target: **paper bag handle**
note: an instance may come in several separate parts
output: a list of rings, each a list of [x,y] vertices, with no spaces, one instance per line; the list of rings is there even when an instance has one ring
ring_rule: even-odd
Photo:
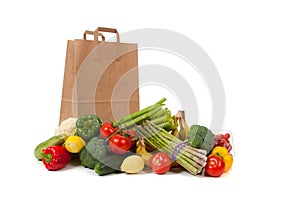
[[[95,34],[97,31],[97,33],[104,32],[116,33],[117,43],[120,43],[120,39],[119,34],[117,30],[118,29],[110,28],[103,27],[99,27],[95,30]]]
[[[116,60],[119,61],[120,61],[119,55],[119,51],[118,47],[120,43],[120,37],[118,32],[117,29],[113,28],[99,27],[95,30],[95,33],[106,32],[115,33],[116,35],[117,40],[116,49]]]
[[[105,38],[102,33],[92,31],[86,30],[83,35],[83,39],[86,40],[87,37],[86,36],[87,34],[92,35],[94,35],[94,40],[97,41],[98,41],[98,37],[101,36],[102,37],[102,41],[105,41]]]

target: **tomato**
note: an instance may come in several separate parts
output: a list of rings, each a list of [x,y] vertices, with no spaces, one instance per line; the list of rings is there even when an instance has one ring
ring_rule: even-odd
[[[225,167],[225,163],[221,157],[214,155],[207,157],[207,163],[205,167],[205,170],[208,175],[214,177],[219,177],[224,173]]]
[[[106,122],[101,126],[100,131],[100,136],[102,139],[106,139],[118,130],[118,127],[115,127],[112,123],[108,122]]]
[[[172,163],[170,158],[167,154],[162,152],[157,152],[159,153],[154,154],[152,158],[151,157],[150,165],[153,171],[154,171],[158,174],[164,174],[168,172],[170,170],[171,164]]]
[[[125,135],[123,134],[117,134],[113,136],[112,136],[110,140],[109,141],[109,146],[111,151],[116,154],[123,154],[130,150],[131,146],[131,139]]]
[[[133,130],[127,129],[128,130],[123,130],[122,133],[126,134],[128,138],[129,137],[131,141],[131,148],[135,147],[137,140],[134,140],[136,136],[135,132]]]

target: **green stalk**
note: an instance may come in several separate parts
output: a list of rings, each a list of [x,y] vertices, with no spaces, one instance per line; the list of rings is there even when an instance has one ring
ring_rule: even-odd
[[[167,132],[167,131],[160,127],[155,124],[151,123],[151,125],[149,122],[149,126],[153,129],[153,132],[159,132],[171,141],[173,141],[177,143],[183,142],[181,140]]]
[[[193,150],[191,148],[190,149],[188,145],[187,148],[184,150],[187,152],[194,156],[195,156],[206,161],[207,157],[206,158],[206,154],[203,154]]]
[[[174,126],[174,124],[170,122],[168,122],[168,124],[167,122],[163,128],[164,129],[167,131],[172,131],[176,129],[178,127]]]
[[[166,123],[156,124],[158,127],[167,131],[172,131],[176,129],[178,127],[176,127],[172,124],[169,122],[164,122]]]
[[[207,154],[207,151],[202,149],[194,148],[190,146],[188,146],[188,149],[191,151],[196,152],[200,154],[205,155]]]
[[[197,169],[201,169],[203,168],[203,164],[205,164],[202,162],[206,162],[204,160],[202,161],[198,158],[196,156],[192,155],[187,152],[186,151],[187,147],[183,147],[185,148],[182,148],[178,154],[177,153],[176,160],[185,160],[188,165],[191,165]],[[171,143],[171,147],[174,149],[176,145],[174,142],[172,145]],[[186,166],[184,167],[188,167],[190,166]]]
[[[199,170],[192,166],[187,162],[183,159],[178,159],[176,162],[179,164],[192,174],[195,175],[197,175]]]
[[[160,118],[156,118],[152,120],[151,119],[151,123],[156,124],[162,124],[168,122],[168,116],[167,115],[163,115],[163,116],[158,117]]]
[[[132,121],[145,117],[145,114],[149,119],[150,112],[151,114],[162,109],[161,106],[161,105],[156,104],[151,106],[145,109],[138,111],[119,120],[115,121],[114,124],[121,125],[125,124],[126,125],[132,124]]]
[[[159,128],[165,128],[163,127],[167,126],[168,122],[164,122],[166,123],[156,124]]]
[[[137,134],[142,137],[143,137],[146,142],[152,147],[156,148],[157,145],[154,140],[152,135],[149,135],[143,127],[139,126],[136,127],[137,131]]]
[[[199,158],[198,157],[188,153],[187,151],[186,153],[186,148],[184,148],[186,147],[182,148],[180,152],[179,152],[177,156],[179,157],[183,157],[185,160],[189,161],[190,164],[197,168],[202,168],[203,164],[204,166],[205,160],[203,160]]]
[[[160,111],[163,108],[159,105],[155,105],[152,110],[151,108],[150,111],[133,119],[129,120],[125,122],[120,122],[119,125],[120,128],[131,128],[142,123],[144,121],[150,119],[152,114],[153,114]]]
[[[125,123],[134,119],[146,113],[149,113],[150,111],[150,110],[154,109],[158,106],[162,106],[165,104],[163,104],[166,100],[166,98],[162,98],[162,99],[154,104],[143,109],[127,116],[121,119],[115,121],[114,124],[119,125],[117,124]]]
[[[196,175],[198,171],[200,166],[196,166],[198,165],[190,159],[184,155],[180,153],[178,153],[178,155],[176,157],[176,162],[186,169],[191,173],[194,175]]]
[[[162,140],[161,141],[158,134],[152,134],[155,133],[151,131],[148,126],[145,126],[143,127],[146,134],[146,136],[147,136],[154,139],[157,145],[155,148],[159,149],[164,147],[169,145],[168,144],[168,143]]]
[[[133,119],[132,121],[136,124],[138,125],[142,123],[142,122],[146,120],[151,119],[152,115],[162,110],[162,108],[159,104],[158,107],[156,104],[153,110],[152,108],[149,112],[147,112],[144,114],[138,117]]]
[[[146,138],[144,138],[146,142],[146,144],[149,140],[151,141],[147,144],[154,148],[164,152],[168,152],[170,151],[170,147],[168,143],[168,141],[160,139],[158,134],[154,134],[147,128],[149,127],[143,127],[143,133]]]
[[[168,112],[167,113],[168,108],[165,108],[156,113],[151,116],[151,121],[156,120],[154,119],[159,118],[163,116],[167,116]]]

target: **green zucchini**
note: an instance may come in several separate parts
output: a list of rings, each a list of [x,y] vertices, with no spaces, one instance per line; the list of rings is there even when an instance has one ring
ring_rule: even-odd
[[[43,157],[44,153],[42,152],[43,150],[44,149],[50,146],[55,146],[62,145],[65,141],[67,137],[67,135],[65,134],[59,134],[61,135],[54,136],[45,141],[41,143],[37,146],[36,147],[34,151],[34,156],[39,160],[41,160]]]

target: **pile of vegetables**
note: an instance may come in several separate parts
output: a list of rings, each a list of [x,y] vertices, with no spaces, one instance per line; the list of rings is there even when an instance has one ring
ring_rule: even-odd
[[[84,115],[77,118],[69,118],[62,122],[55,131],[55,135],[35,147],[34,154],[37,160],[42,161],[43,165],[49,170],[54,171],[64,168],[73,160],[78,160],[84,168],[93,170],[100,176],[116,173],[120,173],[137,174],[150,169],[158,174],[163,174],[167,173],[175,167],[179,167],[187,171],[193,175],[201,174],[213,177],[218,177],[230,171],[233,161],[233,157],[230,153],[232,146],[229,140],[231,134],[214,134],[207,127],[199,125],[188,126],[185,117],[184,111],[178,111],[177,115],[172,115],[170,110],[164,107],[166,99],[164,98],[156,103],[137,112],[131,114],[114,122],[104,122],[95,114]]]

